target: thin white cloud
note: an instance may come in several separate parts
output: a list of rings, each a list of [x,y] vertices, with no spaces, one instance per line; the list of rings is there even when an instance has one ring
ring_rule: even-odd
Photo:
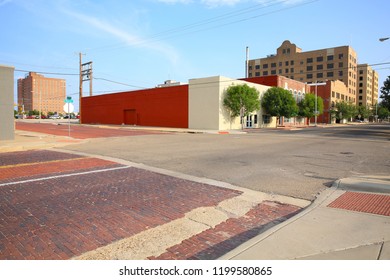
[[[12,1],[10,0],[0,0],[0,6],[2,6]]]
[[[71,16],[76,19],[85,23],[92,27],[104,32],[110,35],[115,37],[129,46],[141,48],[144,48],[162,53],[174,64],[178,61],[179,56],[174,49],[170,46],[160,42],[148,42],[147,39],[140,37],[114,25],[107,21],[91,16],[67,10],[64,10],[65,13]]]
[[[155,0],[162,3],[171,4],[186,4],[195,3],[197,2],[202,4],[208,7],[213,7],[211,8],[226,6],[232,6],[243,3],[251,2],[260,4],[264,4],[266,6],[272,4],[279,3],[287,5],[293,5],[304,1],[306,0],[202,0],[198,1],[190,0]]]

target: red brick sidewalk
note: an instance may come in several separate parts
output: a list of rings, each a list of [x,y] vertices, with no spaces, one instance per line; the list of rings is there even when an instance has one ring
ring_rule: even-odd
[[[72,124],[70,129],[72,138],[83,139],[105,137],[133,136],[141,135],[158,134],[166,134],[166,133],[154,131],[138,130],[123,129],[119,128],[115,129],[95,127],[89,126],[85,126],[77,124]],[[68,136],[68,124],[63,124],[57,125],[53,123],[38,123],[16,122],[15,125],[17,130],[20,130],[34,132],[49,134],[59,136]]]
[[[62,167],[58,162],[49,161],[54,166],[52,171],[59,177],[15,184],[16,178],[12,178],[13,184],[8,184],[2,179],[0,190],[0,259],[68,259],[118,240],[131,236],[149,228],[158,226],[184,216],[187,212],[199,207],[215,206],[223,200],[237,196],[240,192],[180,179],[126,166],[120,166],[121,169],[91,173],[85,173],[77,176],[61,177]],[[0,172],[3,177],[12,161],[12,153],[0,155],[0,161],[3,167]],[[37,169],[30,167],[16,175],[24,180],[30,176],[35,177]],[[66,153],[40,152],[48,161],[50,153],[56,160],[68,157]],[[111,163],[95,159],[101,169],[113,167]],[[76,173],[80,171],[76,166],[80,159],[75,158],[65,161],[74,164]],[[19,158],[24,153],[15,153],[15,158]],[[44,165],[47,163],[37,163],[37,165]],[[84,168],[92,166],[84,164]],[[18,164],[23,164],[17,159]]]
[[[285,220],[299,212],[301,208],[291,205],[267,201],[257,205],[257,206],[248,212],[245,216],[237,218],[231,218],[215,227],[205,231],[190,238],[177,245],[167,249],[167,252],[157,257],[150,256],[149,259],[168,260],[183,260],[187,259],[196,260],[212,260],[218,258],[245,242],[263,232],[267,229]]]
[[[0,153],[0,259],[69,259],[119,240],[123,239],[183,217],[189,212],[200,207],[215,207],[224,200],[239,196],[242,192],[177,178],[94,158],[43,150],[11,153]],[[159,256],[150,256],[150,259],[214,259],[228,252],[237,246],[301,210],[297,207],[268,201],[259,204],[243,217],[231,218],[220,224],[196,235],[171,248],[167,248],[167,252]]]

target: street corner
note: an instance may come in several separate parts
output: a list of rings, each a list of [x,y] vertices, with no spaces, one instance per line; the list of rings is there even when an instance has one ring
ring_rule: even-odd
[[[222,201],[240,195],[239,191],[221,188],[165,175],[97,158],[47,150],[0,153],[0,259],[70,259],[127,238],[141,234],[146,231],[180,219],[193,210],[202,207],[215,207]]]

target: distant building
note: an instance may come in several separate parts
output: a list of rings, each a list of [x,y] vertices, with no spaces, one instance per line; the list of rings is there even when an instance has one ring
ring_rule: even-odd
[[[282,75],[292,79],[310,84],[313,83],[325,82],[329,80],[334,81],[339,80],[343,82],[347,88],[347,92],[343,94],[342,100],[356,104],[357,98],[357,65],[357,53],[349,46],[343,46],[304,52],[294,44],[286,40],[282,44],[277,50],[276,54],[268,56],[264,58],[249,60],[248,65],[248,77],[260,77],[274,75]]]
[[[368,64],[359,64],[358,67],[357,95],[357,106],[364,106],[369,108],[373,108],[377,104],[378,100],[378,93],[379,89],[378,82],[379,77],[377,72],[372,69]]]
[[[317,117],[317,123],[334,123],[337,119],[333,116],[332,118],[332,110],[336,110],[336,103],[340,102],[345,101],[349,94],[348,87],[341,81],[335,80],[337,81],[329,81],[329,80],[324,83],[310,85],[310,91],[315,94],[322,98],[324,103],[324,109],[323,113]],[[342,120],[342,116],[337,116],[340,117]],[[312,121],[315,119],[313,117]]]
[[[168,80],[164,81],[164,82],[165,83],[157,85],[157,87],[165,87],[176,86],[181,85],[181,83],[173,80]]]
[[[27,112],[31,110],[37,110],[46,114],[49,112],[55,112],[59,113],[63,111],[64,100],[66,96],[66,82],[64,79],[48,78],[34,72],[30,72],[25,78],[18,79],[18,105],[21,111]]]

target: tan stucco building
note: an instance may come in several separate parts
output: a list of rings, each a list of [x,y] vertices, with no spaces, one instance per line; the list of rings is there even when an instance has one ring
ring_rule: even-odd
[[[235,85],[246,84],[257,89],[261,97],[270,87],[262,85],[220,76],[194,79],[189,80],[189,128],[194,129],[226,130],[235,129],[241,129],[241,123],[239,117],[231,119],[229,113],[223,104],[226,91],[229,86]],[[276,118],[270,118],[262,113],[262,108],[260,110],[249,115],[244,121],[244,127],[250,128],[269,127],[275,127]]]
[[[14,105],[14,67],[0,65],[0,140],[13,140],[14,138]]]
[[[358,67],[357,95],[357,106],[364,106],[369,108],[373,108],[377,104],[378,100],[378,94],[379,88],[378,81],[379,77],[377,72],[371,68],[368,64],[359,64]]]

